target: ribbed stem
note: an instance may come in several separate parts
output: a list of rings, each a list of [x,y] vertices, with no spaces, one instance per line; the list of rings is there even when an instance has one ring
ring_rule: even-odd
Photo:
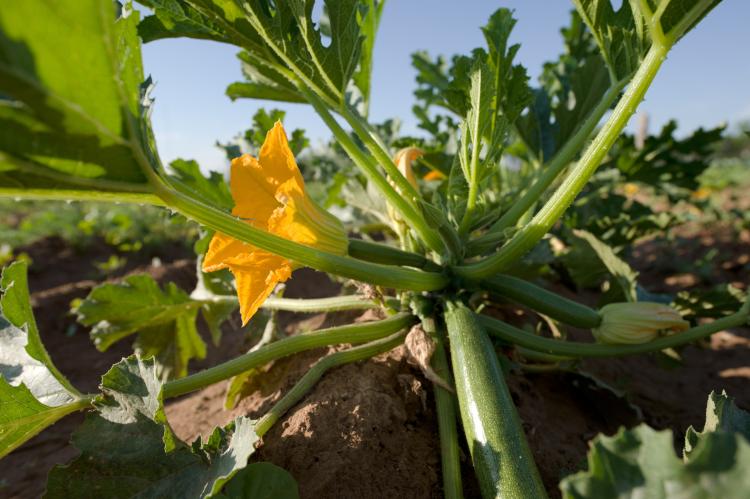
[[[575,342],[551,339],[535,335],[490,317],[482,315],[478,316],[480,322],[487,332],[511,344],[523,347],[546,354],[571,358],[602,357],[613,357],[653,352],[675,347],[696,341],[729,328],[745,326],[748,321],[747,305],[735,314],[690,329],[686,331],[659,338],[650,342],[632,345],[615,345]]]
[[[508,268],[534,247],[568,208],[596,170],[609,150],[617,139],[641,101],[666,56],[668,49],[654,44],[649,50],[626,92],[618,103],[612,114],[585,152],[581,158],[554,194],[528,224],[514,235],[511,240],[496,253],[478,262],[455,267],[456,275],[470,279],[477,280],[491,276]]]
[[[350,239],[348,249],[349,256],[370,262],[391,265],[397,265],[413,267],[432,272],[441,272],[442,268],[434,262],[419,254],[406,251],[387,245],[356,239]]]
[[[401,330],[415,323],[416,319],[408,314],[398,314],[381,321],[351,325],[327,329],[285,338],[270,344],[262,348],[187,377],[168,382],[164,387],[164,397],[169,398],[188,393],[239,374],[253,368],[261,366],[271,361],[310,349],[342,343],[361,343],[376,340]]]
[[[547,189],[582,148],[584,144],[622,90],[625,85],[626,81],[622,81],[613,85],[604,95],[597,106],[588,116],[575,133],[558,152],[547,165],[543,166],[541,174],[531,186],[519,198],[515,200],[509,210],[483,235],[473,241],[470,241],[467,250],[467,254],[476,255],[488,250],[502,242],[504,230],[515,225],[521,217],[525,213],[539,200]]]
[[[602,320],[600,314],[595,310],[551,292],[522,279],[507,275],[498,275],[482,281],[482,288],[528,307],[536,311],[573,326],[590,329],[599,326]]]
[[[439,236],[426,222],[424,218],[415,208],[414,200],[400,195],[384,175],[380,173],[378,164],[373,158],[363,152],[336,120],[324,103],[312,92],[299,85],[298,86],[301,92],[323,120],[347,154],[363,172],[370,182],[377,187],[387,200],[409,224],[419,236],[427,247],[441,254],[445,246]],[[398,171],[393,165],[396,174],[408,185],[410,189],[403,192],[410,192],[415,190]],[[392,160],[387,157],[388,164],[392,164]]]
[[[391,350],[402,343],[405,335],[403,331],[385,338],[361,346],[330,354],[322,358],[313,366],[306,373],[287,394],[283,397],[256,423],[255,430],[258,436],[263,436],[273,425],[280,418],[309,392],[328,370],[341,365],[367,359],[384,352]]]
[[[443,487],[443,494],[446,499],[461,499],[463,495],[463,489],[460,465],[460,452],[458,439],[457,418],[455,395],[438,384],[433,383],[440,440]],[[436,374],[450,385],[454,384],[445,350],[444,339],[441,335],[433,335],[438,344],[432,359],[432,366]]]

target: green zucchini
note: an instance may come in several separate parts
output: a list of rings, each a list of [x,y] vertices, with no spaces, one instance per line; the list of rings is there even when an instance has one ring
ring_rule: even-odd
[[[446,304],[445,318],[450,342],[451,359],[462,422],[483,498],[518,498],[531,499],[547,497],[528,445],[517,413],[492,344],[471,310],[461,303],[451,301]]]

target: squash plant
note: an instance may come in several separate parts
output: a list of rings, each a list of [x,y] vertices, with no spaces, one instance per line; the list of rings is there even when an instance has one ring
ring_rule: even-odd
[[[0,456],[5,455],[65,415],[80,410],[89,414],[72,441],[82,455],[49,475],[48,497],[238,497],[272,489],[278,497],[297,494],[287,474],[267,463],[247,464],[257,440],[331,368],[371,357],[407,342],[418,342],[433,354],[422,363],[435,385],[445,496],[462,496],[458,441],[466,439],[483,497],[546,497],[491,338],[529,362],[550,366],[589,357],[609,357],[666,350],[748,322],[749,302],[710,322],[692,327],[673,306],[639,300],[624,262],[592,233],[579,230],[576,235],[607,268],[622,293],[597,311],[512,274],[551,231],[608,156],[674,44],[698,24],[719,0],[630,0],[615,9],[608,0],[573,0],[576,12],[568,41],[580,50],[546,72],[545,88],[531,90],[524,68],[513,61],[519,46],[508,43],[515,22],[509,10],[499,9],[482,29],[487,45],[437,71],[427,57],[415,55],[420,85],[416,113],[433,138],[431,146],[391,148],[380,128],[368,120],[373,45],[384,2],[373,0],[326,0],[320,24],[313,21],[314,0],[142,0],[154,13],[143,18],[129,5],[106,0],[6,1],[0,12],[0,194],[16,198],[108,201],[150,204],[179,213],[203,226],[198,288],[189,294],[173,285],[162,288],[145,275],[96,288],[77,308],[80,322],[92,326],[92,338],[100,349],[134,334],[137,354],[119,362],[102,378],[100,394],[81,394],[55,367],[42,344],[29,304],[24,262],[9,265],[2,274],[0,349]],[[341,222],[313,200],[297,165],[294,145],[279,122],[268,127],[260,151],[233,158],[229,186],[216,173],[206,177],[193,161],[162,165],[149,121],[151,80],[142,71],[140,44],[173,36],[206,39],[238,46],[246,81],[230,84],[229,96],[310,104],[330,130],[337,145],[360,173],[359,192],[380,202],[380,225],[393,237],[386,244],[349,238]],[[255,422],[243,417],[190,446],[176,438],[165,418],[164,401],[230,378],[235,389],[251,369],[296,352],[333,344],[355,345],[322,358],[268,413]],[[245,355],[189,375],[189,360],[205,356],[206,347],[195,326],[200,313],[218,342],[221,323],[238,307],[245,323],[262,309],[301,311],[379,309],[384,319],[269,340]],[[583,343],[536,335],[482,313],[483,305],[498,299],[514,301],[558,322],[593,331],[596,343]],[[362,283],[360,294],[313,300],[296,300],[270,295],[297,268],[305,266]],[[614,467],[611,476],[578,477],[563,488],[569,497],[596,497],[596,491],[611,490],[631,468]],[[739,459],[747,458],[747,443],[731,441]],[[428,166],[434,182],[418,178],[414,170]],[[510,155],[523,160],[520,168],[509,168],[504,161]],[[451,111],[451,116],[431,114],[431,105]],[[689,485],[694,477],[694,466],[680,475]],[[665,496],[665,477],[652,478]]]

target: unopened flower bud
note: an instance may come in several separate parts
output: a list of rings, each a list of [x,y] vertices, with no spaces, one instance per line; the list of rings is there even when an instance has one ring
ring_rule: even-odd
[[[418,191],[418,184],[411,164],[418,158],[424,154],[422,150],[416,147],[407,147],[398,151],[394,157],[394,161],[399,171],[410,184]],[[393,207],[389,204],[387,208],[389,217],[392,220],[397,224],[403,224],[403,221]],[[393,180],[389,180],[392,186],[403,195],[404,193],[399,190]]]
[[[600,308],[602,319],[600,326],[591,330],[599,343],[615,344],[637,344],[649,342],[662,335],[672,334],[688,329],[689,325],[676,310],[664,304],[647,302],[635,302],[633,303],[613,303]]]

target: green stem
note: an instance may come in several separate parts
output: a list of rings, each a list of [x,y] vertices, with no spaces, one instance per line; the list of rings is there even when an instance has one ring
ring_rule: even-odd
[[[500,243],[503,238],[503,233],[506,229],[515,225],[521,217],[525,213],[538,201],[546,190],[581,149],[612,104],[621,92],[627,81],[620,81],[615,84],[606,92],[597,106],[588,116],[575,133],[542,170],[541,174],[531,186],[519,199],[515,200],[510,209],[482,236],[470,242],[466,252],[471,255],[476,255],[488,250]]]
[[[522,279],[507,275],[497,275],[482,282],[482,288],[526,306],[536,311],[573,326],[590,329],[598,326],[601,322],[601,315],[595,310],[551,292]]]
[[[0,196],[17,199],[40,200],[107,202],[111,202],[141,204],[146,204],[158,206],[164,206],[163,200],[152,194],[148,194],[132,192],[117,192],[89,190],[45,189],[18,189],[7,187],[0,187]]]
[[[285,338],[270,344],[260,349],[243,355],[229,361],[184,378],[171,381],[164,386],[164,398],[171,398],[188,393],[239,374],[253,368],[261,366],[271,361],[310,349],[342,343],[361,343],[376,340],[401,330],[415,323],[415,318],[408,314],[398,314],[381,321],[331,328]]]
[[[463,495],[463,490],[460,465],[460,452],[458,440],[457,419],[454,394],[437,384],[433,382],[440,440],[443,488],[443,494],[446,499],[461,499]],[[450,385],[454,385],[444,345],[444,338],[438,334],[433,334],[438,344],[432,358],[432,366],[436,374]]]
[[[463,425],[483,498],[545,498],[546,494],[525,437],[523,429],[492,344],[473,312],[460,302],[448,301],[446,305],[445,318],[450,341],[451,355],[455,383]]]
[[[654,352],[676,347],[699,340],[726,329],[746,325],[748,320],[748,311],[746,305],[741,310],[732,315],[718,319],[708,324],[701,325],[679,333],[662,337],[650,342],[632,345],[616,345],[573,342],[546,338],[532,334],[493,318],[482,315],[478,316],[480,322],[489,333],[510,343],[516,345],[546,354],[571,358],[579,358],[614,357]]]
[[[314,248],[285,239],[268,232],[256,228],[239,219],[166,186],[158,176],[154,181],[158,196],[170,207],[190,218],[210,228],[234,238],[251,244],[265,250],[316,269],[345,277],[387,287],[425,291],[441,289],[447,284],[447,278],[440,274],[410,269],[374,264],[347,257],[324,252]]]
[[[403,218],[417,233],[427,246],[438,253],[442,253],[444,246],[438,234],[429,227],[424,218],[415,209],[413,199],[400,195],[390,183],[387,178],[380,173],[377,162],[371,157],[364,153],[330,113],[328,107],[312,92],[306,89],[302,84],[298,84],[300,91],[321,117],[348,155],[363,172],[370,182],[374,184]],[[406,180],[396,169],[395,174]],[[388,158],[389,162],[392,166],[392,161]],[[385,170],[389,172],[387,165]],[[395,181],[397,185],[401,184]]]
[[[258,436],[263,436],[281,417],[307,394],[328,370],[341,365],[367,359],[381,353],[391,350],[402,343],[405,335],[403,331],[382,339],[357,347],[330,354],[322,358],[313,366],[306,373],[294,386],[290,391],[286,394],[256,423],[255,430]]]
[[[326,298],[310,299],[302,299],[271,297],[267,298],[261,307],[265,309],[304,313],[331,312],[351,310],[365,310],[379,307],[379,304],[363,296],[357,295],[352,296],[343,296]]]
[[[509,242],[493,255],[478,262],[456,267],[455,271],[459,276],[475,280],[482,279],[508,268],[526,253],[532,249],[562,215],[588,181],[618,137],[641,101],[667,54],[669,48],[653,45],[648,52],[631,83],[611,115],[579,161],[550,199],[525,227],[515,234]]]
[[[368,150],[385,170],[388,176],[397,186],[400,191],[413,203],[421,197],[415,188],[398,169],[380,138],[367,122],[357,113],[348,106],[345,105],[339,110],[341,115],[352,128]]]
[[[348,249],[349,256],[371,262],[392,265],[397,265],[413,267],[432,272],[442,272],[442,267],[425,257],[416,253],[406,251],[387,245],[356,239],[350,239]]]

